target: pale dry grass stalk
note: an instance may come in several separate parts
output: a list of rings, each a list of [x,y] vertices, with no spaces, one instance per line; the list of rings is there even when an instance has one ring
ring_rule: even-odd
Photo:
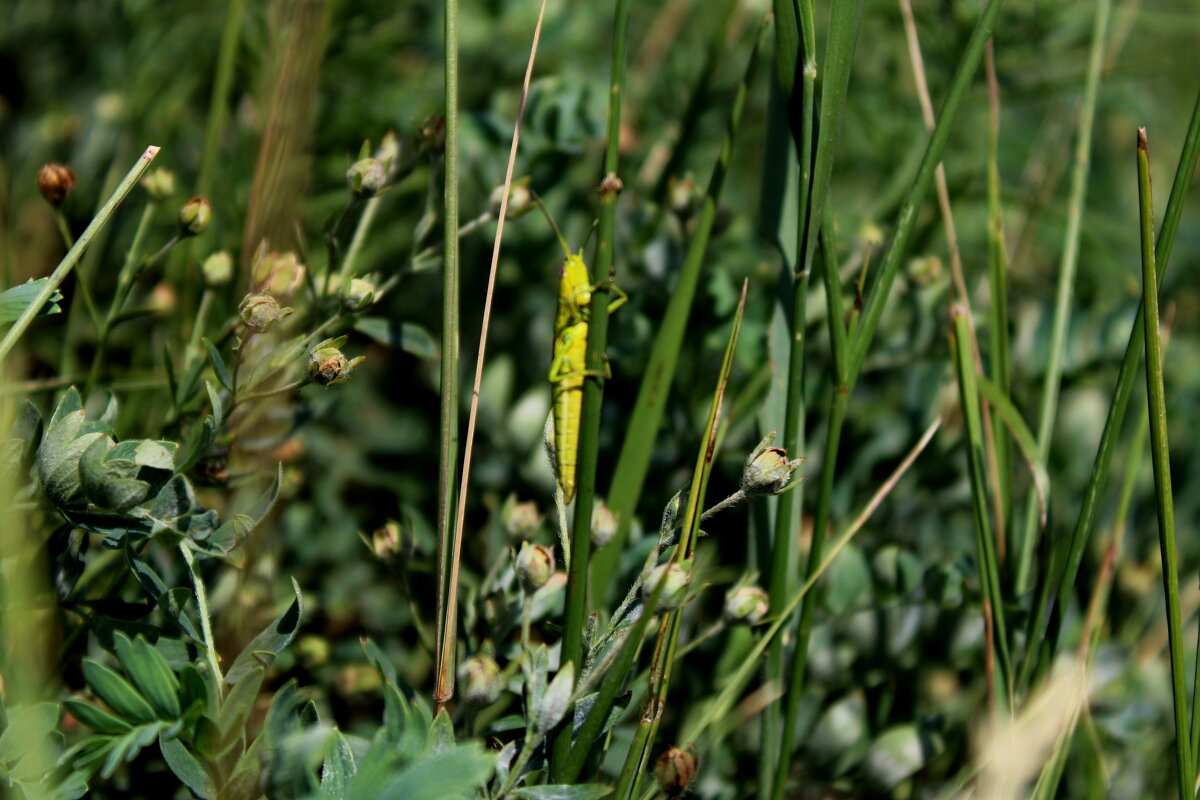
[[[452,546],[444,622],[439,650],[452,671],[457,608],[458,576],[467,497],[480,391],[494,292],[494,287],[506,217],[508,202],[519,144],[522,123],[546,8],[546,0],[542,0],[538,16],[518,106],[497,221],[485,298],[478,352],[470,405]],[[447,692],[444,699],[439,691],[439,706],[453,692]]]

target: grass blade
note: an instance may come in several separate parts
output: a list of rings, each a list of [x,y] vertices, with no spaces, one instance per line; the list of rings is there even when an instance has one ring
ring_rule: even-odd
[[[1142,265],[1144,327],[1149,428],[1162,561],[1162,572],[1167,615],[1175,722],[1176,758],[1180,800],[1193,797],[1194,772],[1188,724],[1188,709],[1176,542],[1163,377],[1162,347],[1159,323],[1157,276],[1155,265],[1152,195],[1145,128],[1139,128],[1137,135],[1138,186]]]

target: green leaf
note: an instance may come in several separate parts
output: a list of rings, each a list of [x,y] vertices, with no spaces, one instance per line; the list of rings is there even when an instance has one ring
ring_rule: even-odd
[[[236,742],[238,737],[243,731],[245,722],[253,708],[253,704],[259,693],[265,674],[265,669],[258,665],[246,672],[237,682],[229,692],[222,703],[218,724],[221,746],[216,755],[224,755],[230,745]]]
[[[201,426],[194,428],[183,448],[185,455],[177,461],[175,471],[179,474],[185,473],[205,456],[217,437],[218,427],[215,419],[212,415],[204,416]]]
[[[85,680],[95,694],[124,719],[140,723],[148,723],[156,721],[157,717],[153,707],[120,675],[99,663],[90,659],[84,659],[82,669]]]
[[[612,792],[612,788],[598,784],[581,784],[579,785],[546,785],[520,788],[514,791],[514,795],[525,800],[595,800],[606,796]]]
[[[203,338],[202,341],[206,350],[216,376],[224,388],[232,393],[233,390],[233,383],[232,378],[222,358],[213,343],[208,338]]]
[[[384,797],[408,800],[470,800],[476,797],[480,786],[492,775],[495,756],[485,750],[481,743],[471,742],[423,759],[385,781],[382,785],[356,781],[346,796],[348,800],[365,800]]]
[[[340,800],[346,797],[352,780],[358,770],[354,755],[347,740],[340,731],[334,731],[329,744],[329,750],[323,763],[321,775],[321,796]]]
[[[59,706],[51,702],[42,702],[26,706],[18,707],[9,710],[5,721],[3,734],[0,734],[0,763],[8,764],[22,757],[29,752],[31,747],[41,747],[42,739],[56,729],[60,713]]]
[[[873,742],[862,763],[863,774],[869,784],[878,790],[887,791],[920,770],[942,751],[942,745],[939,737],[929,734],[912,724],[905,724],[888,729]]]
[[[430,726],[430,735],[429,740],[431,752],[436,753],[455,747],[456,739],[453,724],[450,719],[448,712],[443,708],[438,713]]]
[[[72,716],[93,730],[98,733],[111,733],[115,734],[128,733],[133,726],[124,720],[81,700],[65,699],[61,703]]]
[[[253,669],[259,666],[269,666],[277,655],[292,641],[299,627],[303,611],[303,602],[298,583],[292,578],[295,599],[283,613],[249,643],[233,663],[224,679],[227,684],[234,685]]]
[[[224,407],[219,394],[208,381],[205,381],[205,387],[209,398],[213,416],[217,427],[220,427],[224,418]]]
[[[159,744],[165,761],[175,775],[194,793],[199,797],[208,800],[217,796],[216,787],[211,777],[199,761],[178,738],[166,739],[160,737]]]
[[[436,342],[429,332],[422,327],[413,323],[398,321],[382,317],[360,317],[355,322],[354,329],[380,343],[401,349],[420,358],[435,358],[438,352]]]
[[[23,284],[8,289],[0,293],[0,325],[8,325],[17,320],[33,301],[49,280],[49,278],[41,278],[36,280],[30,280]],[[56,290],[38,312],[38,316],[60,313],[61,309],[58,304],[63,298],[62,294]]]
[[[123,667],[143,696],[149,700],[161,718],[173,720],[178,718],[182,711],[179,701],[180,685],[164,656],[141,636],[132,642],[124,633],[117,632],[114,637],[115,649]]]

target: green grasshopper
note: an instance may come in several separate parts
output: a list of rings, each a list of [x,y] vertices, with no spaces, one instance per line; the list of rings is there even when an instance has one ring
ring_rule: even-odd
[[[562,489],[565,504],[572,501],[576,486],[575,482],[584,380],[588,377],[608,378],[612,375],[606,360],[604,371],[586,369],[586,353],[590,312],[589,308],[593,291],[607,285],[618,296],[607,306],[610,313],[628,301],[628,296],[608,279],[593,284],[583,258],[583,248],[577,253],[571,252],[561,232],[539,200],[539,205],[556,234],[563,249],[565,258],[560,274],[558,305],[554,329],[554,350],[548,378],[552,385],[555,457],[557,479]]]

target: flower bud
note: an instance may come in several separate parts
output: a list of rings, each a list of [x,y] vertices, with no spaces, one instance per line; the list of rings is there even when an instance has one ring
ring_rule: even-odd
[[[305,266],[294,252],[290,251],[281,253],[273,251],[268,252],[264,241],[257,250],[251,268],[252,282],[257,291],[269,293],[285,302],[293,296],[303,283],[305,272]]]
[[[464,660],[460,666],[458,672],[462,697],[469,704],[482,707],[490,706],[498,699],[503,689],[500,667],[493,657],[485,654],[476,654]]]
[[[347,182],[351,190],[357,197],[364,198],[374,197],[383,189],[387,181],[387,173],[385,167],[377,159],[369,157],[355,162],[347,171],[346,176]]]
[[[69,193],[74,187],[76,180],[75,175],[71,169],[61,164],[53,163],[48,163],[41,168],[37,176],[37,182],[39,190],[45,200],[56,208],[60,207]]]
[[[656,763],[655,772],[660,789],[669,796],[678,796],[685,792],[694,779],[698,770],[698,758],[694,749],[690,744],[686,750],[675,746],[669,747],[659,758]]]
[[[618,521],[616,516],[607,506],[602,499],[597,498],[592,512],[591,525],[591,536],[593,545],[598,548],[603,547],[612,539],[618,529]]]
[[[701,191],[693,178],[690,174],[680,178],[673,176],[669,180],[667,190],[668,204],[672,212],[681,217],[690,217],[699,206],[702,198]]]
[[[343,286],[340,295],[342,306],[345,311],[353,313],[361,311],[372,305],[375,299],[376,286],[367,279],[354,278]]]
[[[210,202],[204,197],[195,197],[188,201],[180,210],[178,216],[178,221],[182,236],[195,236],[204,233],[210,225],[212,218],[212,208]]]
[[[345,341],[345,336],[334,339],[328,339],[318,343],[308,357],[308,376],[321,386],[329,386],[349,380],[352,371],[365,359],[361,356],[348,360],[339,348]]]
[[[386,561],[400,551],[402,534],[400,524],[394,521],[390,521],[372,534],[371,545],[372,550],[377,557]]]
[[[271,295],[259,292],[246,295],[239,305],[238,310],[240,318],[248,330],[255,333],[261,333],[294,311],[290,308],[281,308],[277,300]]]
[[[202,269],[206,284],[211,287],[225,285],[231,280],[233,272],[233,261],[229,253],[225,251],[219,251],[208,256],[202,265]]]
[[[555,559],[551,549],[541,545],[532,544],[526,540],[522,545],[516,557],[515,570],[519,581],[526,592],[531,594],[541,588],[552,577],[555,567]]]
[[[734,623],[743,622],[749,624],[757,623],[766,615],[769,609],[769,597],[761,587],[749,585],[732,588],[727,594],[725,602],[724,613],[727,620]]]
[[[437,114],[428,116],[421,124],[418,135],[423,149],[432,153],[441,153],[445,146],[445,117]]]
[[[741,483],[741,490],[748,494],[777,494],[787,488],[793,474],[803,462],[804,458],[789,460],[785,449],[771,446],[777,432],[773,430],[763,439],[746,460]]]
[[[384,168],[390,175],[397,164],[401,151],[401,146],[400,141],[393,130],[389,130],[382,139],[379,147],[375,152],[374,157]]]
[[[532,210],[535,206],[533,202],[533,194],[528,185],[529,179],[524,178],[510,185],[507,206],[505,212],[506,219],[514,219]],[[493,189],[489,197],[489,212],[494,218],[499,216],[501,204],[504,194],[504,188],[502,184]]]
[[[515,494],[510,494],[506,499],[501,509],[501,521],[508,536],[514,541],[532,538],[536,532],[540,529],[543,519],[536,506],[532,501],[518,502]]]
[[[154,200],[165,200],[173,195],[175,187],[174,174],[166,169],[158,168],[146,174],[141,181],[141,185]]]
[[[644,601],[649,602],[658,588],[660,581],[666,581],[657,608],[661,610],[672,610],[679,607],[685,601],[691,578],[691,560],[686,560],[681,562],[668,562],[655,567],[643,578],[642,595]]]

